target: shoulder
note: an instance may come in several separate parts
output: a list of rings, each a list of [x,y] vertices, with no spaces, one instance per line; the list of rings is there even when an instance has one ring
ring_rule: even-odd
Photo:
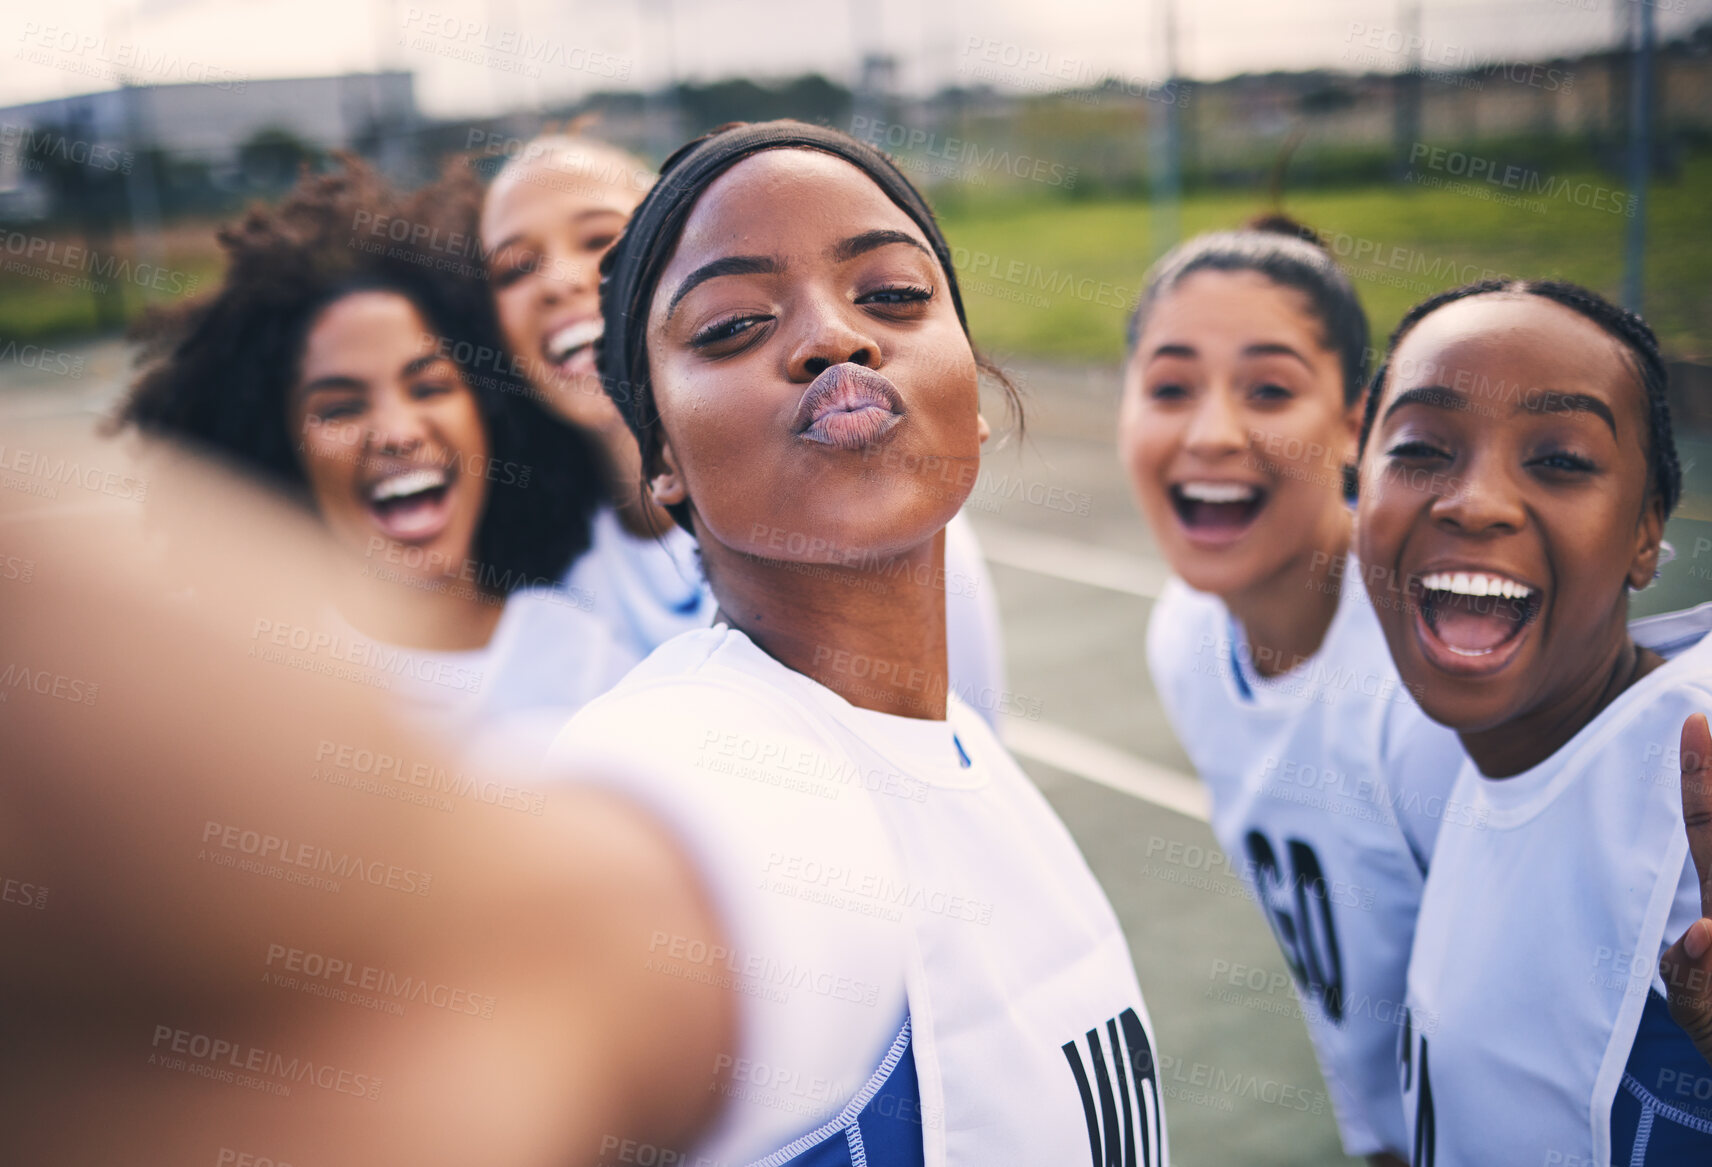
[[[1168,580],[1152,608],[1147,628],[1146,645],[1149,666],[1157,685],[1189,672],[1202,672],[1212,677],[1227,663],[1230,649],[1230,617],[1222,602],[1215,596],[1194,590],[1174,575]]]
[[[530,636],[567,634],[599,640],[607,635],[606,625],[590,612],[577,594],[562,587],[528,587],[514,592],[506,600],[505,620]],[[533,647],[535,651],[554,647],[554,642],[538,642]]]
[[[1342,578],[1336,615],[1315,655],[1318,679],[1325,685],[1327,704],[1368,703],[1377,716],[1383,711],[1418,711],[1412,694],[1398,673],[1373,604],[1361,581],[1360,567],[1352,558]]]
[[[503,654],[513,662],[562,669],[567,666],[599,680],[599,692],[608,688],[632,666],[636,664],[641,654],[619,641],[607,623],[586,608],[577,593],[558,587],[525,588],[511,595],[506,602]]]
[[[1712,601],[1707,601],[1695,607],[1636,619],[1629,623],[1630,633],[1637,644],[1654,651],[1667,659],[1672,659],[1704,641],[1712,631]]]
[[[1666,733],[1669,737],[1666,743],[1674,752],[1683,719],[1695,712],[1712,713],[1712,637],[1706,637],[1671,658],[1637,683],[1637,692],[1627,700],[1620,699],[1620,709],[1613,710],[1607,734],[1600,740]]]
[[[740,634],[719,626],[680,634],[658,647],[615,687],[583,708],[568,724],[554,747],[555,758],[585,761],[597,757],[628,772],[707,768],[711,755],[736,740],[771,741],[780,752],[787,743],[820,738],[814,717],[774,672],[789,673]]]

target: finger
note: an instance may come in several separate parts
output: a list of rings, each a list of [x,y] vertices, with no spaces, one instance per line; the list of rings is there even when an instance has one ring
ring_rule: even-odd
[[[1681,783],[1684,821],[1691,852],[1700,881],[1702,917],[1712,917],[1712,731],[1704,714],[1693,714],[1684,722],[1680,739]]]
[[[1661,957],[1660,973],[1666,985],[1669,1012],[1674,1022],[1687,1033],[1703,1057],[1712,1063],[1712,921],[1704,918],[1695,922]]]

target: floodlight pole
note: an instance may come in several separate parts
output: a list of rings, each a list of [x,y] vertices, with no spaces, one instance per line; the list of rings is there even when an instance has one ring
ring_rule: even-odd
[[[1648,0],[1629,0],[1633,51],[1632,79],[1630,89],[1630,126],[1628,164],[1630,188],[1622,297],[1624,306],[1638,314],[1642,309],[1644,290],[1645,223],[1652,152],[1652,99],[1655,28],[1653,4]]]
[[[1165,100],[1153,102],[1151,117],[1150,156],[1153,190],[1153,203],[1151,213],[1154,258],[1158,258],[1176,244],[1179,234],[1179,213],[1181,197],[1181,171],[1177,97],[1180,90],[1176,83],[1178,78],[1177,29],[1174,0],[1162,0],[1166,73]]]

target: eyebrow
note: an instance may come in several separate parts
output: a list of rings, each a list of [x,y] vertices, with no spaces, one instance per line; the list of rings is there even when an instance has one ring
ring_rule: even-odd
[[[769,256],[734,256],[712,261],[695,270],[678,287],[669,301],[666,316],[668,321],[679,304],[694,288],[711,279],[731,275],[758,274],[779,274],[784,266]],[[837,262],[845,262],[884,246],[902,244],[914,247],[930,258],[936,258],[930,250],[918,240],[904,232],[891,229],[875,229],[844,239],[831,248],[829,254]]]
[[[844,262],[881,247],[894,244],[904,244],[918,249],[930,258],[936,258],[930,250],[914,237],[904,232],[891,229],[876,229],[853,236],[840,242],[833,247],[830,254],[835,261]]]
[[[1546,390],[1533,397],[1525,396],[1516,402],[1516,410],[1537,413],[1588,413],[1603,421],[1615,436],[1617,432],[1613,413],[1606,403],[1590,394],[1564,393]],[[1384,419],[1388,420],[1396,411],[1407,405],[1414,404],[1460,412],[1472,409],[1472,402],[1462,393],[1440,385],[1413,388],[1400,393],[1385,412]]]
[[[1279,342],[1267,342],[1246,346],[1242,351],[1242,355],[1247,357],[1276,355],[1291,357],[1306,367],[1312,368],[1307,359],[1299,352],[1289,345]]]
[[[1558,393],[1547,391],[1539,401],[1522,400],[1517,407],[1535,413],[1564,413],[1581,412],[1591,414],[1601,419],[1616,437],[1616,427],[1613,413],[1605,402],[1591,395]]]
[[[1305,366],[1312,368],[1306,358],[1294,348],[1281,342],[1264,342],[1245,346],[1241,351],[1241,355],[1245,357],[1280,355],[1293,358]],[[1176,357],[1192,359],[1200,355],[1192,345],[1181,343],[1169,343],[1158,346],[1149,356],[1149,361],[1162,357]]]
[[[1387,421],[1399,410],[1411,404],[1420,405],[1453,412],[1467,411],[1473,407],[1465,396],[1446,387],[1434,385],[1418,387],[1401,392],[1387,408],[1382,419]]]
[[[364,391],[367,386],[365,382],[357,378],[343,375],[331,375],[318,378],[302,386],[300,393],[305,396],[321,391]]]
[[[581,222],[591,218],[609,216],[621,219],[627,219],[623,212],[609,207],[596,207],[586,209],[570,217],[572,222]],[[509,235],[494,245],[488,252],[489,257],[498,255],[508,247],[523,240],[527,233],[522,230]]]
[[[695,287],[709,280],[725,276],[749,274],[777,274],[782,268],[777,260],[764,256],[729,256],[709,262],[694,270],[679,286],[669,302],[666,317],[668,321],[679,304]]]
[[[1154,349],[1148,358],[1150,362],[1162,357],[1176,357],[1192,359],[1198,355],[1197,351],[1193,346],[1179,343],[1161,344]]]

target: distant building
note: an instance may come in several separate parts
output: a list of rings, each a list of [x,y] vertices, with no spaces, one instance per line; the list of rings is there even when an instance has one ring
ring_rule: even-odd
[[[215,175],[236,175],[241,147],[263,131],[279,131],[321,150],[358,149],[376,159],[384,171],[401,174],[412,170],[414,137],[421,128],[411,72],[394,71],[336,76],[133,86],[0,108],[0,217],[36,217],[47,212],[45,189],[29,163],[32,148],[66,154],[97,169],[115,169],[111,160],[151,149],[205,163]]]

